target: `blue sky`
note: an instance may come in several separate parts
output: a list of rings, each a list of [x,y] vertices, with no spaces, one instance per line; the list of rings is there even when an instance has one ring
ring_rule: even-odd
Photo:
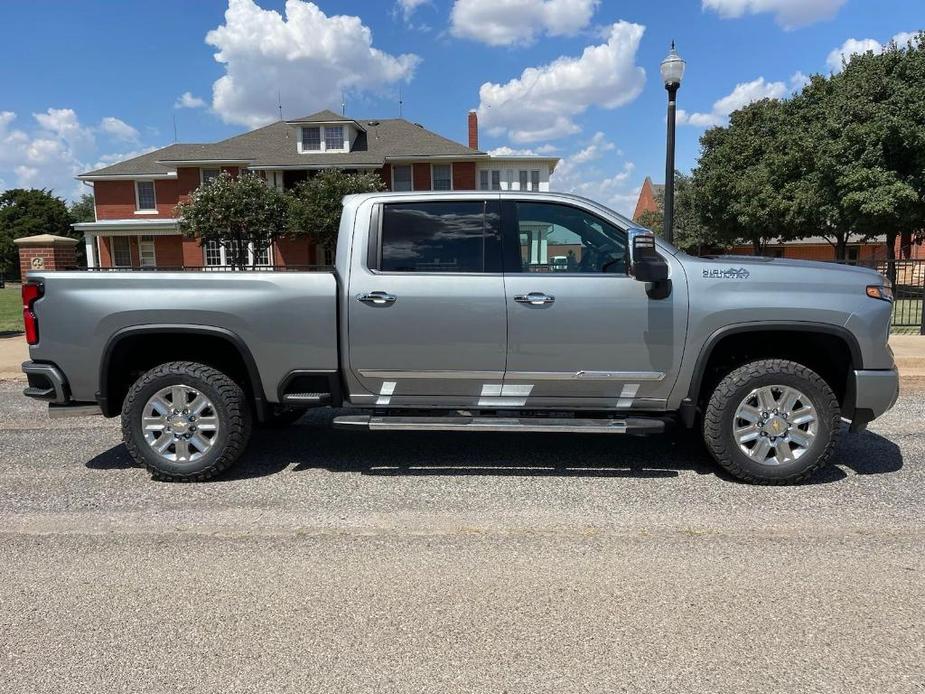
[[[482,149],[507,148],[554,154],[563,158],[555,185],[593,197],[627,212],[646,174],[659,181],[664,177],[665,95],[657,69],[673,38],[689,67],[679,98],[678,166],[686,171],[696,163],[699,137],[707,126],[724,123],[730,110],[760,96],[787,96],[808,75],[838,67],[840,52],[878,48],[895,36],[925,28],[925,7],[920,0],[387,0],[197,0],[161,0],[157,2],[57,1],[1,4],[0,11],[0,188],[35,185],[72,199],[81,189],[73,174],[172,142],[174,118],[180,142],[215,141],[275,118],[278,92],[286,118],[327,107],[338,111],[345,92],[349,116],[397,117],[399,90],[404,99],[404,116],[457,141],[466,141],[466,111],[480,109]]]

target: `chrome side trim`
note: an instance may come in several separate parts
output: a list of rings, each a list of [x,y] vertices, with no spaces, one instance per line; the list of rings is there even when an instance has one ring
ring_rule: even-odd
[[[363,377],[368,378],[394,380],[407,379],[472,379],[501,380],[504,376],[504,371],[474,371],[452,370],[434,370],[412,371],[389,370],[359,369],[359,374]]]
[[[664,379],[666,374],[662,372],[638,371],[587,371],[583,370],[575,372],[510,372],[506,373],[506,379],[517,380],[534,380],[538,381],[559,380],[598,380],[621,381],[660,381]]]

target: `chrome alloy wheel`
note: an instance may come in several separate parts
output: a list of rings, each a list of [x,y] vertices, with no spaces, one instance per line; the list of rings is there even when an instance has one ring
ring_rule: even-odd
[[[736,408],[733,434],[741,451],[754,461],[767,465],[778,465],[790,463],[798,459],[811,447],[818,430],[818,420],[816,410],[808,397],[793,387],[781,385],[770,385],[753,389]]]
[[[142,428],[145,440],[157,455],[168,461],[184,463],[194,462],[207,453],[215,443],[219,429],[219,420],[215,406],[203,393],[188,385],[172,385],[158,391],[146,403],[142,416]]]

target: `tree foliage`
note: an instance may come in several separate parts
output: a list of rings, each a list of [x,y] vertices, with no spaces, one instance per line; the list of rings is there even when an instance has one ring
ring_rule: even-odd
[[[226,172],[193,191],[189,199],[180,203],[176,209],[181,231],[189,237],[198,237],[201,245],[214,240],[226,248],[226,255],[234,267],[245,267],[248,263],[248,246],[252,244],[255,264],[259,255],[271,245],[274,239],[286,229],[288,222],[288,210],[285,196],[256,174],[245,172],[234,178]]]
[[[69,210],[73,221],[77,223],[82,222],[92,222],[96,221],[95,210],[95,201],[93,193],[84,193],[78,200],[70,205]]]
[[[17,274],[19,267],[18,252],[13,240],[18,238],[42,234],[77,237],[71,226],[73,220],[65,202],[45,189],[11,189],[0,194],[0,272]]]
[[[749,242],[759,254],[770,239],[786,240],[821,235],[831,240],[838,258],[844,258],[848,240],[886,234],[888,257],[892,257],[895,238],[900,235],[907,246],[913,234],[925,230],[925,89],[925,34],[921,34],[906,46],[891,45],[881,54],[868,53],[852,57],[838,75],[815,76],[800,93],[785,101],[762,100],[733,113],[728,126],[708,130],[701,138],[702,155],[693,174],[693,200],[697,215],[716,240],[724,243]]]
[[[717,246],[717,242],[712,231],[702,223],[695,208],[694,183],[691,176],[676,170],[675,179],[674,230],[674,245],[682,250],[694,254],[700,254]],[[652,230],[656,235],[662,236],[664,227],[664,192],[656,193],[658,205],[658,211],[646,211],[635,220],[637,224]]]
[[[322,247],[333,251],[336,244],[342,209],[342,200],[346,195],[385,190],[384,180],[376,173],[348,173],[335,169],[326,169],[295,186],[290,195],[290,233],[297,235],[306,234]]]

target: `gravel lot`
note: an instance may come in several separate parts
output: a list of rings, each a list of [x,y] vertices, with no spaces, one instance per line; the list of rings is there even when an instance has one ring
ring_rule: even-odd
[[[869,432],[842,438],[836,464],[802,487],[747,487],[719,474],[694,440],[682,436],[644,439],[554,435],[376,434],[330,430],[322,412],[283,432],[260,432],[238,471],[212,483],[193,485],[153,483],[120,446],[117,422],[95,418],[49,421],[39,405],[18,396],[22,384],[0,381],[0,690],[12,692],[342,692],[573,692],[925,692],[925,463],[924,403],[919,395],[907,396]]]

